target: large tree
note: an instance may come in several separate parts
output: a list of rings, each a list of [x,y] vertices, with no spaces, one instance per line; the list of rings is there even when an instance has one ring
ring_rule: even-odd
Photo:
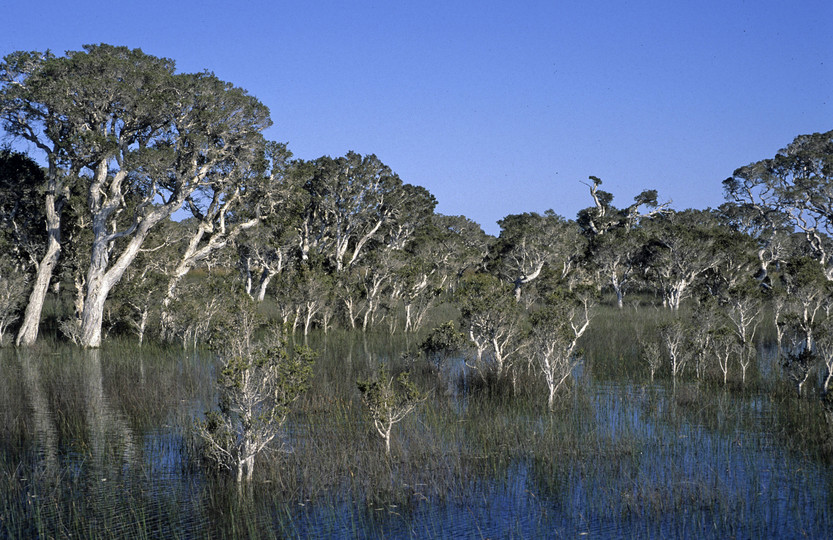
[[[513,284],[515,300],[520,301],[522,288],[537,279],[546,265],[551,265],[554,271],[566,277],[573,268],[578,256],[583,250],[582,241],[579,230],[575,223],[565,219],[548,209],[543,215],[533,212],[507,216],[498,222],[501,228],[501,234],[493,246],[492,265],[495,271],[506,280]]]
[[[676,311],[682,302],[691,292],[696,280],[720,264],[722,255],[719,249],[722,232],[720,222],[711,210],[689,210],[671,213],[645,223],[645,230],[650,238],[641,255],[645,273],[656,285],[662,294],[664,305]]]
[[[829,240],[833,227],[833,130],[828,132],[797,136],[790,145],[780,151],[772,158],[762,160],[737,169],[732,176],[723,182],[727,199],[737,204],[754,210],[766,221],[777,220],[773,215],[780,213],[788,216],[791,224],[803,232],[815,258],[822,263],[828,280],[833,280],[833,247]]]
[[[248,94],[208,73],[175,75],[173,61],[149,56],[140,50],[106,45],[91,45],[62,57],[21,53],[8,56],[3,66],[2,109],[5,129],[13,135],[27,139],[44,152],[48,163],[46,207],[49,241],[35,289],[18,342],[27,343],[34,341],[43,298],[60,250],[60,212],[66,192],[75,183],[83,187],[87,202],[86,209],[92,240],[85,284],[85,298],[80,320],[80,342],[86,347],[99,347],[105,299],[133,261],[151,229],[182,206],[194,193],[222,179],[221,171],[232,169],[263,149],[262,130],[270,125],[268,109]],[[35,322],[29,321],[29,308],[36,311]]]
[[[306,193],[306,206],[299,229],[301,257],[304,261],[316,253],[325,257],[336,272],[341,272],[361,260],[372,246],[380,243],[392,249],[401,249],[421,223],[430,217],[437,201],[423,188],[406,184],[374,155],[363,156],[349,151],[344,157],[334,158],[326,156],[297,165],[294,174],[301,175],[301,185]]]
[[[25,52],[16,52],[5,57],[0,65],[0,113],[5,131],[13,137],[24,139],[44,155],[47,167],[43,187],[43,209],[46,233],[46,245],[36,264],[36,276],[16,342],[19,346],[33,344],[37,337],[42,308],[53,273],[60,258],[61,244],[61,215],[67,200],[71,181],[79,171],[83,163],[75,154],[71,137],[77,134],[66,123],[50,84],[47,66],[56,61],[51,53]]]

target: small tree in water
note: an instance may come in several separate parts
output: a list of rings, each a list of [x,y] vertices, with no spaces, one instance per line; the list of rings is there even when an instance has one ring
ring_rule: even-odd
[[[466,338],[463,333],[457,331],[454,321],[449,321],[438,326],[431,330],[426,338],[419,346],[420,349],[437,372],[439,374],[446,360],[451,357],[460,353],[461,349],[466,345]]]
[[[310,348],[297,346],[290,352],[283,332],[275,328],[261,343],[253,343],[254,333],[257,327],[254,311],[244,309],[235,319],[235,330],[230,330],[222,346],[222,369],[218,378],[219,396],[219,409],[207,412],[205,421],[198,423],[197,430],[205,444],[205,451],[208,459],[223,468],[236,471],[237,481],[251,480],[256,456],[279,435],[293,403],[307,389],[315,354]]]
[[[416,387],[414,383],[410,381],[408,372],[402,372],[395,378],[388,373],[384,366],[380,366],[379,371],[373,379],[356,381],[358,388],[362,394],[363,400],[369,411],[376,430],[385,443],[386,456],[390,457],[390,440],[393,426],[414,410],[419,403],[425,400],[426,395]]]

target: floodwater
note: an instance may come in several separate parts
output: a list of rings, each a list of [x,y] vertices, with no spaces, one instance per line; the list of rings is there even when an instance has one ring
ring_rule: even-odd
[[[320,493],[314,500],[279,497],[267,478],[241,493],[235,484],[204,472],[194,454],[191,423],[212,401],[213,363],[206,357],[174,350],[135,352],[104,349],[100,351],[22,352],[0,350],[0,537],[94,537],[209,538],[224,537],[324,538],[415,538],[738,537],[828,538],[833,534],[833,472],[816,442],[827,427],[812,424],[822,419],[810,405],[789,415],[783,409],[790,405],[771,393],[703,388],[693,382],[595,381],[586,369],[565,408],[576,407],[577,430],[593,432],[588,441],[601,441],[584,456],[520,456],[499,473],[470,479],[463,497],[421,496],[419,486],[412,486],[408,503],[356,500],[347,492]],[[542,409],[538,418],[529,418],[530,432],[545,433],[555,421]]]

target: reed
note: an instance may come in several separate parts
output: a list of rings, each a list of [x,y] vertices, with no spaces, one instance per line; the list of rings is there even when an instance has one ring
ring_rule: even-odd
[[[586,368],[549,411],[535,376],[521,372],[516,389],[507,381],[463,377],[463,371],[438,371],[413,352],[422,340],[383,333],[312,333],[307,343],[320,351],[310,390],[296,403],[283,435],[284,450],[263,456],[250,487],[241,491],[233,480],[202,467],[191,425],[216,398],[213,384],[216,359],[207,351],[183,353],[180,348],[115,340],[95,354],[48,343],[27,354],[0,350],[0,537],[168,537],[196,538],[417,537],[544,537],[588,532],[601,536],[800,536],[822,536],[831,529],[831,429],[821,400],[798,399],[786,384],[760,370],[761,385],[728,387],[687,377],[675,384],[665,375],[652,383],[636,352],[633,332],[660,324],[664,313],[650,308],[624,314],[609,306],[599,314],[584,341]],[[355,382],[372,374],[378,362],[386,362],[393,373],[407,369],[429,398],[395,428],[390,458],[367,418]]]

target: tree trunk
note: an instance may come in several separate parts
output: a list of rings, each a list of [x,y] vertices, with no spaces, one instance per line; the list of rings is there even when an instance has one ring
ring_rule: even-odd
[[[93,244],[91,261],[87,276],[87,294],[85,299],[84,310],[81,316],[81,345],[86,348],[97,348],[101,345],[103,313],[106,300],[112,287],[117,284],[126,270],[138,254],[141,246],[148,234],[150,229],[162,219],[170,215],[174,205],[160,208],[145,217],[114,264],[108,270],[109,256],[109,240],[98,231],[95,231],[97,239]]]
[[[271,280],[278,273],[265,268],[262,273],[259,281],[258,290],[256,297],[257,302],[259,303],[264,301],[267,289],[268,286]]]
[[[56,237],[50,233],[46,253],[38,266],[36,279],[25,312],[24,318],[16,339],[16,346],[30,346],[34,344],[37,338],[44,301],[54,269],[60,258],[61,248],[59,238],[60,232],[56,229]]]
[[[60,223],[64,199],[63,195],[56,201],[56,194],[63,189],[54,178],[55,172],[54,162],[50,159],[50,180],[45,201],[46,221],[48,238],[44,257],[38,265],[36,279],[25,312],[23,321],[16,340],[16,346],[32,346],[37,339],[44,301],[55,268],[59,261],[61,253],[61,236]]]
[[[622,310],[623,308],[623,292],[620,286],[616,285],[614,285],[614,289],[616,294],[617,300],[617,305],[618,309]]]

